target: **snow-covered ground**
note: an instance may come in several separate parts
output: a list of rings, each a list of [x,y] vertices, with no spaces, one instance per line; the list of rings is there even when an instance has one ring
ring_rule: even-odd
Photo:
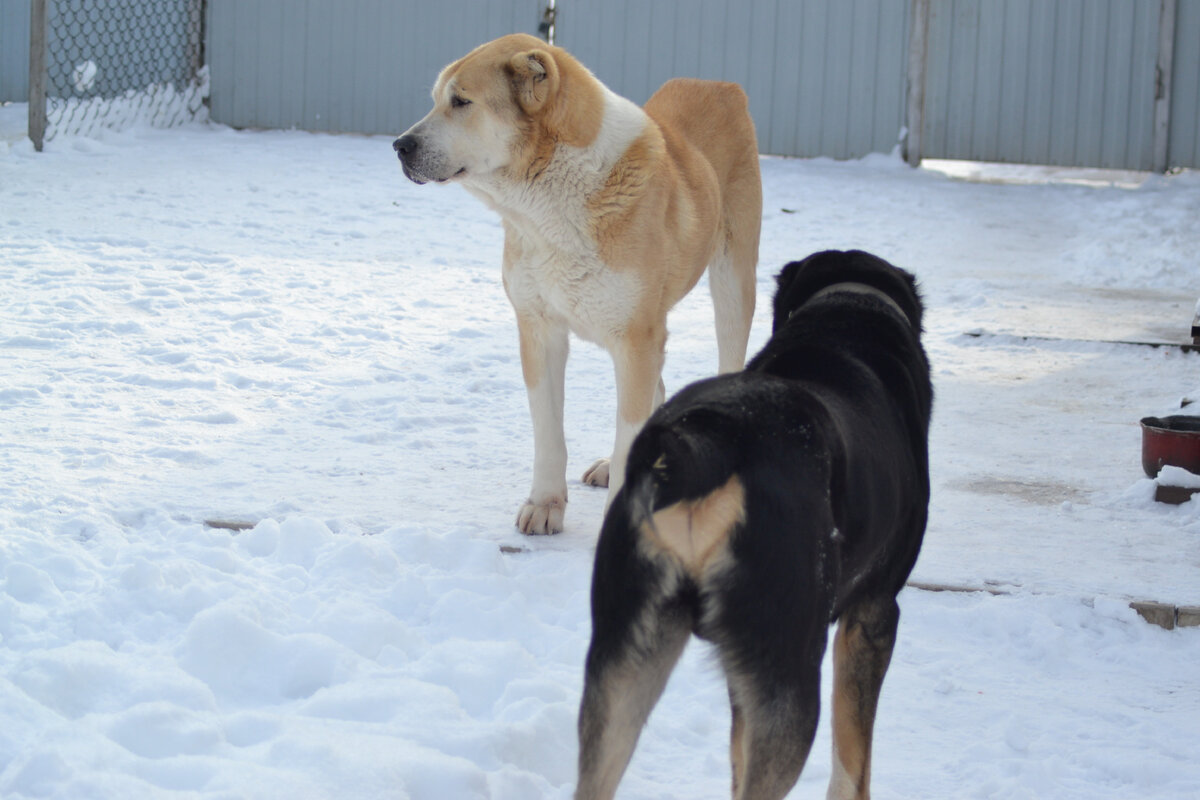
[[[52,140],[40,155],[18,133],[23,106],[0,107],[0,185],[0,796],[15,798],[568,798],[574,781],[575,719],[589,629],[587,584],[604,495],[573,482],[564,534],[525,540],[511,523],[528,487],[531,440],[512,316],[499,281],[499,221],[458,187],[418,187],[403,180],[387,138],[241,131],[206,125]],[[939,165],[960,178],[879,156],[852,163],[764,158],[765,213],[754,350],[766,339],[773,275],[784,262],[829,247],[870,249],[919,275],[929,304],[927,345],[935,371],[932,516],[915,581],[991,588],[1003,594],[904,591],[901,632],[878,717],[873,790],[876,798],[1179,798],[1200,796],[1200,629],[1160,630],[1134,615],[1131,599],[1200,605],[1200,501],[1165,507],[1141,471],[1139,417],[1170,413],[1200,392],[1200,356],[1093,340],[1185,341],[1200,286],[1200,175],[1155,176]],[[647,728],[620,796],[635,799],[727,797],[728,711],[721,677],[704,645],[693,643]],[[610,446],[615,403],[610,363],[596,347],[575,343],[566,384],[571,479]],[[672,314],[666,377],[669,391],[713,371],[716,359],[707,289],[702,286]],[[826,719],[795,798],[821,798],[830,773]],[[206,519],[258,523],[242,533],[205,526]]]

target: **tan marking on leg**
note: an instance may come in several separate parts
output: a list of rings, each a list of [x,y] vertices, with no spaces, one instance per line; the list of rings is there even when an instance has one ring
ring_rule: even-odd
[[[872,603],[855,606],[842,615],[835,638],[833,652],[834,669],[833,712],[833,771],[827,795],[828,800],[869,800],[873,730],[880,691],[894,645],[897,614],[894,605]]]
[[[755,307],[756,291],[756,278],[761,210],[759,196],[748,197],[740,204],[727,208],[726,230],[727,238],[710,265],[710,290],[713,300],[718,344],[719,372],[723,373],[740,370],[744,366],[746,349]],[[757,192],[758,186],[756,181],[752,189]]]
[[[826,796],[827,800],[841,800],[857,797],[857,792],[855,784],[841,761],[838,751],[836,738],[833,747],[833,756],[830,782]]]
[[[632,326],[612,349],[618,394],[618,412],[621,420],[639,426],[648,418],[655,408],[665,355],[666,329],[657,323]]]
[[[640,429],[654,409],[661,380],[666,334],[665,327],[660,323],[638,321],[608,346],[613,358],[618,398],[618,408],[613,449],[607,471],[608,503],[612,501],[624,481],[626,461],[629,448]],[[597,468],[603,466],[598,463],[585,474],[585,480],[594,484],[599,482],[592,480],[601,474]]]
[[[644,723],[657,699],[653,692],[643,691],[647,686],[658,682],[658,675],[646,675],[644,683],[639,679],[638,671],[627,663],[608,671],[595,699],[586,695],[580,722],[581,749],[579,779],[575,796],[579,800],[612,798],[631,758]]]
[[[833,770],[827,796],[828,800],[849,800],[868,797],[869,788],[869,738],[864,739],[862,721],[856,712],[861,698],[855,681],[847,673],[852,656],[848,642],[847,624],[844,617],[836,633],[834,643],[834,688],[832,701],[833,735]]]
[[[657,629],[640,631],[642,648],[651,651],[639,659],[624,658],[618,663],[611,663],[600,675],[586,678],[578,726],[580,748],[578,781],[575,796],[576,800],[611,800],[635,749],[641,730],[663,691],[668,679],[690,636],[690,626],[677,619],[674,624],[662,625],[663,620],[646,618],[634,624],[644,626],[649,625]]]
[[[679,502],[655,512],[649,521],[642,524],[643,542],[650,548],[667,554],[676,559],[693,578],[699,580],[708,569],[717,565],[734,527],[745,519],[743,485],[735,474],[722,486],[700,499]]]
[[[802,772],[815,735],[818,713],[818,696],[819,666],[814,664],[804,682],[811,683],[811,691],[805,696],[786,691],[766,696],[756,689],[757,679],[750,673],[744,672],[723,657],[723,664],[730,689],[731,702],[737,709],[734,760],[734,800],[782,800],[789,792]]]
[[[731,749],[732,785],[732,793],[735,798],[744,779],[745,769],[745,724],[744,715],[740,707],[731,699]]]

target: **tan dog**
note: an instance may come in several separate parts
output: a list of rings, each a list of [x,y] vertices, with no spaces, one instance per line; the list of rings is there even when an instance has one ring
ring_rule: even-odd
[[[584,474],[584,482],[609,488],[610,501],[622,483],[628,447],[643,423],[664,398],[662,382],[667,312],[695,285],[707,266],[715,309],[720,371],[742,368],[755,301],[755,277],[762,202],[756,137],[745,94],[734,84],[682,79],[669,81],[641,108],[613,93],[568,53],[529,35],[515,34],[485,44],[443,69],[433,89],[434,109],[393,143],[407,176],[416,183],[457,181],[501,215],[505,232],[502,280],[517,317],[521,360],[534,430],[534,463],[531,493],[518,514],[517,525],[525,534],[561,531],[567,496],[563,401],[568,332],[603,346],[613,357],[619,400],[612,461],[601,459]]]

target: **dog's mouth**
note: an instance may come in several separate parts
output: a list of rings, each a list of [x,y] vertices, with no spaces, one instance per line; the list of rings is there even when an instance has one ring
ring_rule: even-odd
[[[454,179],[464,175],[467,171],[466,167],[462,167],[456,172],[452,175],[448,177],[436,179],[435,183],[443,184],[448,182]]]
[[[423,172],[419,171],[401,158],[401,163],[404,174],[411,181],[419,185],[423,185],[427,183],[432,182],[439,184],[443,184],[467,174],[467,168],[463,167],[451,175],[440,177],[429,176]]]

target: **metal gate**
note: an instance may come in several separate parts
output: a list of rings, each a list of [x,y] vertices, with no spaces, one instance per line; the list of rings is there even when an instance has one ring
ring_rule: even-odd
[[[922,157],[1149,170],[1200,166],[1196,135],[1200,94],[1200,0],[913,0],[914,18],[909,80],[909,161],[914,164]]]
[[[61,133],[85,132],[100,127],[121,127],[138,120],[161,126],[176,124],[200,114],[206,89],[202,46],[204,10],[203,0],[31,0],[29,34],[29,135],[38,151],[45,141]]]

